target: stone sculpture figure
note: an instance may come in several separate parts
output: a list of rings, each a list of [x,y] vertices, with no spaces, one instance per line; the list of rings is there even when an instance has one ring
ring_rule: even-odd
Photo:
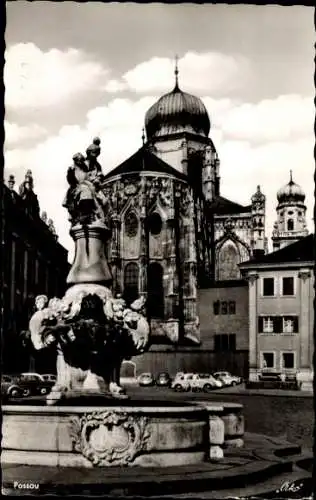
[[[73,226],[79,223],[88,224],[97,221],[104,221],[104,214],[101,203],[94,185],[89,178],[89,167],[85,161],[84,156],[80,153],[78,153],[73,156],[73,166],[69,167],[67,173],[67,181],[70,186],[66,194],[63,204],[64,207],[68,209],[70,216],[70,220]]]
[[[68,168],[67,177],[69,187],[63,205],[68,209],[71,225],[70,233],[76,244],[74,261],[67,278],[69,287],[63,299],[54,297],[48,301],[47,296],[37,296],[36,301],[37,310],[30,320],[29,327],[33,344],[36,350],[55,347],[57,355],[57,381],[47,399],[47,404],[53,404],[67,395],[76,394],[80,395],[92,392],[120,398],[126,397],[125,392],[120,385],[119,377],[122,360],[145,351],[149,345],[149,325],[143,314],[144,298],[137,299],[129,307],[120,296],[114,298],[110,289],[111,276],[104,252],[104,242],[109,231],[105,224],[105,203],[96,177],[88,177],[92,171],[100,171],[94,162],[100,153],[100,141],[96,138],[91,146],[87,150],[87,160],[80,152],[73,156],[73,166]]]
[[[34,185],[32,173],[29,169],[25,175],[25,179],[20,186],[19,191],[20,196],[25,209],[27,213],[34,217],[35,216],[39,216],[40,212],[39,202],[36,195],[33,190]]]
[[[101,151],[100,143],[101,143],[100,139],[96,136],[93,140],[92,144],[86,149],[86,159],[88,163],[89,169],[90,172],[94,170],[98,172],[102,172],[101,166],[97,160],[98,156],[100,155]]]

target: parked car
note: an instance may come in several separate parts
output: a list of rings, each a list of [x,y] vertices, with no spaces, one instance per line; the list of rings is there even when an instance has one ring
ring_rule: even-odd
[[[171,384],[171,388],[179,392],[186,392],[190,390],[191,388],[191,381],[193,377],[194,374],[190,373],[186,374],[187,373],[178,372],[180,373],[177,373],[174,379]]]
[[[232,374],[226,371],[222,371],[218,372],[215,372],[213,375],[216,379],[221,381],[223,382],[225,386],[234,386],[242,383],[242,381],[241,377],[232,375]]]
[[[4,400],[7,397],[19,397],[23,395],[23,391],[14,377],[9,375],[2,375],[1,378],[1,396]]]
[[[155,384],[155,380],[152,374],[153,373],[142,373],[138,378],[139,387],[140,386],[146,387],[145,386],[149,387],[154,385]]]
[[[156,385],[158,386],[169,387],[171,384],[171,379],[170,375],[166,372],[163,372],[159,373],[156,379]]]
[[[18,384],[21,388],[23,392],[23,396],[35,395],[39,394],[44,395],[50,392],[52,385],[51,383],[44,380],[40,374],[26,372],[28,373],[22,373],[16,376],[16,380]]]
[[[214,389],[222,388],[223,384],[220,380],[219,380],[214,377],[210,374],[195,374],[191,382],[191,387],[192,391],[201,391],[208,392]]]
[[[57,375],[51,374],[41,374],[41,378],[42,377],[44,381],[49,383],[53,386],[56,382],[57,377],[55,376]]]

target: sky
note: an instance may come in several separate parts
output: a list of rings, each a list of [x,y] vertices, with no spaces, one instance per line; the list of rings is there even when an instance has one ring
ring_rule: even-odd
[[[105,174],[130,156],[142,145],[142,130],[146,111],[162,95],[172,90],[174,83],[174,59],[178,54],[180,88],[201,98],[206,106],[211,120],[210,135],[220,155],[221,195],[247,206],[259,183],[266,197],[267,236],[270,237],[276,215],[276,191],[288,181],[292,169],[294,179],[306,193],[308,230],[313,231],[314,115],[314,8],[303,6],[196,4],[162,4],[47,2],[7,2],[6,47],[4,77],[5,87],[5,178],[15,174],[17,189],[28,169],[33,171],[35,189],[41,207],[54,221],[60,242],[73,254],[67,211],[61,206],[67,188],[66,173],[75,152],[84,152],[94,136],[100,136],[102,149],[100,161]]]

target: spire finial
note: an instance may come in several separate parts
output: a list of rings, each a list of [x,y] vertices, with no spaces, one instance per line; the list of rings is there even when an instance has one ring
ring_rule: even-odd
[[[292,174],[292,170],[290,170],[290,183],[293,183]]]
[[[144,147],[145,141],[145,130],[143,126],[142,131],[142,144]]]
[[[175,88],[178,88],[178,77],[179,73],[178,64],[179,58],[177,54],[175,57],[175,72],[174,70],[175,76]]]

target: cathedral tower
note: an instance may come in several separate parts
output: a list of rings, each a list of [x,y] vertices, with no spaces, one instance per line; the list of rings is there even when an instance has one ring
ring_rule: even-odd
[[[277,220],[274,225],[272,236],[273,248],[273,252],[308,235],[308,231],[306,225],[306,216],[305,195],[301,187],[293,181],[292,175],[292,171],[290,171],[290,181],[278,191],[277,196],[278,204],[276,209],[277,213]]]
[[[182,91],[179,86],[179,69],[176,61],[175,72],[175,85],[172,91],[164,95],[150,107],[145,116],[145,124],[147,139],[147,146],[150,151],[181,173],[187,176],[189,182],[193,188],[203,194],[207,201],[212,201],[219,190],[219,162],[217,153],[212,140],[208,137],[211,125],[208,113],[205,106],[200,98]]]
[[[264,194],[260,191],[260,187],[258,184],[256,193],[251,197],[251,204],[252,226],[252,249],[254,257],[265,253],[266,242],[265,233],[265,204],[266,198]]]

